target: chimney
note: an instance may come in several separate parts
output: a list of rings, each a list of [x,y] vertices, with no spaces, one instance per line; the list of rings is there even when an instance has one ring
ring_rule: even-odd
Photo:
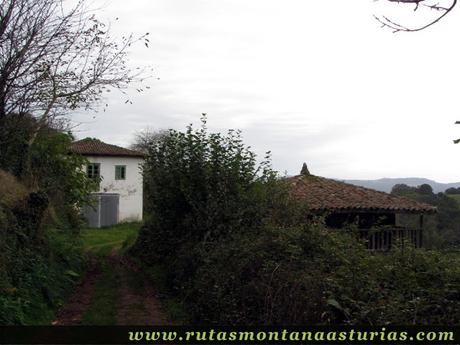
[[[304,162],[302,166],[302,168],[300,172],[301,175],[308,176],[310,175],[310,173],[308,169],[307,164]]]

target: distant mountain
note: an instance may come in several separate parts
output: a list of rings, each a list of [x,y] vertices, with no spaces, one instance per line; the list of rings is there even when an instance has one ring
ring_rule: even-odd
[[[418,186],[424,184],[429,184],[433,189],[434,193],[443,192],[449,188],[453,187],[457,188],[460,187],[460,182],[452,183],[440,183],[433,180],[428,179],[424,178],[381,178],[383,179],[369,180],[339,180],[342,181],[359,186],[360,186],[390,193],[392,188],[396,184],[405,184],[409,186]]]

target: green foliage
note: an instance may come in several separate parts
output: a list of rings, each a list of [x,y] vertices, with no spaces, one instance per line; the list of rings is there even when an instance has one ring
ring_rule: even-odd
[[[39,136],[31,147],[31,170],[28,177],[30,185],[36,185],[48,195],[50,199],[68,207],[72,205],[77,207],[88,202],[88,195],[96,189],[97,183],[91,179],[86,178],[86,173],[83,168],[88,161],[82,156],[74,154],[69,154],[69,148],[73,140],[72,134],[53,131]]]
[[[269,167],[268,156],[258,167],[255,155],[243,144],[240,132],[231,130],[225,136],[218,133],[207,133],[206,120],[203,116],[201,129],[196,130],[190,125],[185,132],[172,131],[161,141],[153,142],[149,149],[149,154],[143,167],[146,198],[146,211],[151,219],[141,231],[139,242],[143,248],[161,240],[161,246],[156,247],[155,254],[160,258],[185,243],[211,242],[239,229],[259,226],[266,215],[269,189],[264,187],[275,183],[275,175]]]
[[[442,247],[451,246],[460,244],[460,206],[452,196],[442,193],[435,194],[430,186],[426,184],[416,187],[411,187],[404,184],[399,184],[394,186],[391,193],[395,195],[406,197],[418,201],[427,203],[437,207],[437,213],[435,216],[436,224],[434,229],[427,229],[429,235],[436,240],[435,246]]]
[[[192,285],[187,290],[186,300],[193,320],[221,324],[297,324],[318,323],[329,309],[326,304],[325,285],[325,271],[316,258],[323,248],[311,246],[312,242],[310,237],[323,236],[317,230],[306,227],[283,228],[268,227],[259,232],[236,234],[226,241],[213,246],[201,246],[189,255],[198,257],[201,262]]]
[[[456,201],[458,206],[460,207],[460,194],[447,194],[449,197],[450,198]]]
[[[84,261],[78,244],[78,240],[71,235],[52,231],[46,233],[45,241],[47,245],[39,244],[23,246],[19,238],[13,246],[14,241],[10,239],[5,243],[3,248],[6,252],[6,257],[5,267],[0,267],[0,324],[4,325],[19,324],[47,324],[52,320],[55,310],[60,307],[68,295],[71,287],[80,279],[84,266]]]
[[[112,325],[116,324],[116,303],[113,302],[117,300],[117,290],[119,282],[117,282],[117,278],[113,269],[109,267],[109,263],[104,262],[102,269],[102,275],[95,285],[92,294],[90,306],[83,315],[82,319],[82,323],[86,325]]]
[[[331,270],[332,273],[328,279],[328,290],[334,300],[338,302],[343,313],[341,322],[356,324],[457,324],[460,316],[460,305],[457,298],[460,288],[460,270],[450,265],[458,266],[460,256],[456,255],[447,256],[438,251],[428,251],[409,248],[397,248],[388,254],[372,253],[365,251],[356,251],[353,247],[349,247],[344,253],[347,259]]]
[[[452,195],[456,195],[460,194],[460,187],[458,188],[452,187],[450,188],[449,188],[445,190],[445,194]]]
[[[101,256],[105,256],[109,254],[113,251],[123,250],[129,248],[135,241],[141,225],[140,223],[122,223],[115,226],[113,226],[107,229],[103,228],[98,228],[82,229],[80,233],[82,244],[83,251]]]
[[[184,305],[190,322],[228,324],[420,324],[457,324],[460,320],[460,257],[458,253],[444,254],[440,252],[396,247],[384,254],[368,251],[354,228],[333,231],[326,228],[321,219],[308,217],[304,206],[293,200],[286,185],[268,167],[268,162],[257,168],[254,154],[243,145],[239,132],[230,132],[227,136],[208,134],[203,122],[201,130],[193,130],[190,125],[185,133],[173,131],[161,141],[151,146],[144,169],[149,217],[149,221],[142,227],[137,241],[131,252],[142,260],[144,264],[168,291],[168,300],[174,300],[177,305]],[[403,191],[416,194],[425,200],[437,199],[440,204],[444,199],[433,194],[428,185],[416,190],[406,186],[399,186]]]
[[[60,132],[53,130],[41,133],[30,147],[30,168],[24,179],[28,185],[37,187],[41,190],[46,193],[50,200],[51,209],[54,213],[53,219],[51,219],[55,226],[77,230],[81,225],[82,221],[79,216],[79,207],[90,202],[89,196],[91,192],[97,190],[98,186],[98,181],[87,178],[85,170],[81,168],[86,165],[87,161],[83,156],[75,154],[69,154],[69,148],[73,138],[71,134]]]
[[[189,253],[188,259],[200,262],[195,278],[190,286],[184,286],[183,281],[177,281],[174,286],[182,285],[182,292],[192,319],[198,322],[225,324],[355,324],[457,324],[460,320],[460,257],[459,253],[446,254],[441,252],[398,248],[386,254],[368,252],[351,231],[331,232],[318,225],[306,225],[297,227],[265,229],[262,233],[239,234],[224,242],[208,247],[202,246]]]
[[[0,117],[0,168],[7,171],[17,177],[22,176],[26,168],[27,157],[29,152],[29,141],[32,133],[35,127],[35,120],[29,115],[18,116],[16,113],[9,116]]]
[[[53,313],[62,303],[73,284],[80,279],[80,275],[83,268],[83,260],[78,240],[72,233],[52,231],[44,226],[44,219],[51,202],[58,202],[52,193],[53,189],[44,183],[39,183],[45,187],[41,190],[28,188],[10,174],[0,171],[0,252],[0,324],[46,324],[52,319]],[[50,158],[47,162],[57,165],[60,157],[54,157],[54,162]],[[70,172],[58,171],[58,173],[69,176]],[[63,188],[56,183],[54,189]],[[65,180],[60,180],[63,185]],[[49,196],[54,197],[51,201]]]
[[[79,155],[69,153],[69,147],[73,139],[72,135],[57,129],[52,125],[39,127],[37,120],[29,115],[13,114],[0,119],[0,131],[5,134],[5,143],[0,146],[0,168],[13,174],[30,190],[39,190],[47,195],[50,202],[49,216],[46,221],[57,227],[77,229],[81,224],[78,214],[78,207],[89,202],[89,193],[97,189],[98,182],[87,178],[85,171],[81,169],[86,163],[86,159]]]
[[[169,319],[174,325],[189,324],[191,319],[185,309],[185,304],[181,297],[173,294],[169,285],[169,276],[167,264],[159,264],[147,263],[139,258],[137,254],[129,258],[131,259],[140,270],[142,272],[141,277],[142,277],[153,282],[155,288],[156,296],[161,300],[161,304]],[[135,252],[130,254],[136,254]]]
[[[149,153],[144,166],[144,180],[148,221],[141,229],[138,239],[131,252],[143,259],[144,263],[157,267],[160,263],[167,273],[165,284],[177,294],[186,293],[195,279],[203,257],[196,251],[202,248],[217,246],[228,238],[239,234],[256,232],[272,223],[290,223],[298,219],[300,212],[294,207],[286,207],[292,202],[284,182],[278,180],[276,174],[269,168],[269,153],[262,163],[258,164],[254,153],[242,143],[241,132],[231,130],[225,135],[217,133],[208,133],[204,117],[201,128],[197,130],[189,126],[185,132],[171,131],[159,141],[153,142],[149,148]]]

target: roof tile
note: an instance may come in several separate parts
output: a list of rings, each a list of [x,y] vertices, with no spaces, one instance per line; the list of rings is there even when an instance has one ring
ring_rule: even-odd
[[[436,208],[430,205],[409,199],[370,189],[349,184],[335,180],[325,178],[312,175],[299,175],[288,178],[293,190],[293,194],[301,199],[306,201],[312,211],[322,211],[326,210],[337,211],[392,211],[406,213],[431,213],[436,212]]]
[[[112,156],[135,157],[144,157],[143,153],[118,146],[105,143],[97,139],[90,138],[86,138],[81,140],[73,142],[71,145],[70,150],[71,152],[80,154],[86,156]]]

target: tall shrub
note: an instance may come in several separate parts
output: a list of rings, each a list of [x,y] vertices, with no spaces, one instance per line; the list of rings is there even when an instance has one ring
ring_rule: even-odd
[[[227,134],[209,133],[206,127],[206,118],[203,117],[200,129],[195,129],[190,124],[185,132],[171,130],[161,141],[154,142],[150,148],[143,169],[145,186],[147,216],[149,220],[141,232],[137,247],[149,254],[154,252],[159,260],[185,243],[213,242],[222,237],[245,228],[252,228],[260,225],[269,206],[268,200],[269,186],[276,188],[276,174],[269,168],[269,153],[259,165],[254,154],[243,142],[239,131],[229,130]],[[153,245],[152,250],[145,250]]]

